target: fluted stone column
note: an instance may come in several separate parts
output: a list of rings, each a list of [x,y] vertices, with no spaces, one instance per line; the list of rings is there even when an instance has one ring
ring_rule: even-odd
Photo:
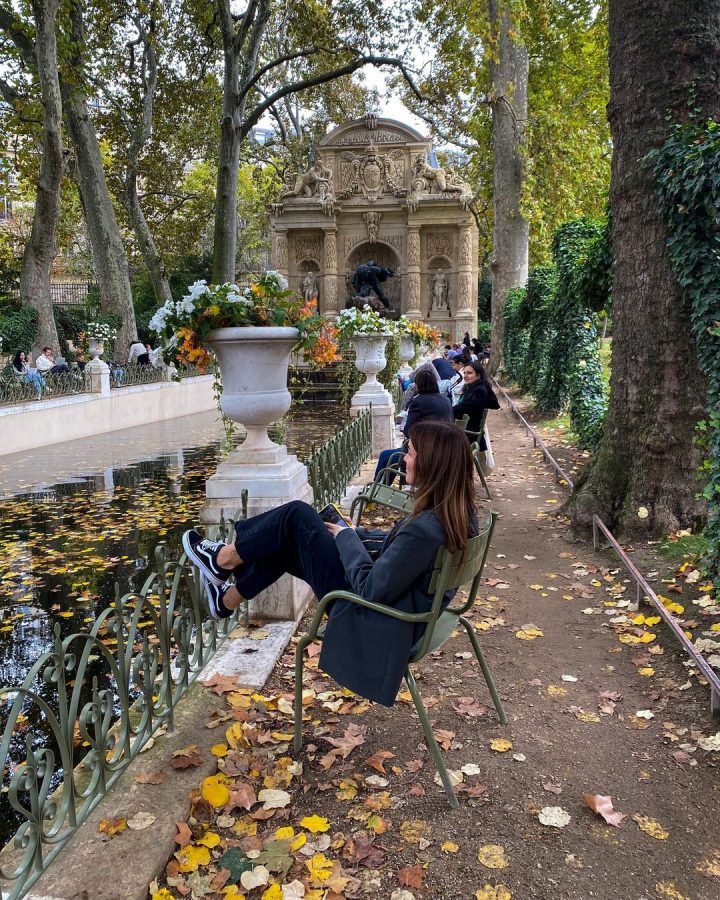
[[[335,318],[338,314],[337,256],[337,241],[336,232],[328,230],[324,235],[324,247],[323,251],[324,261],[324,269],[323,292],[321,296],[323,314]]]
[[[460,226],[456,307],[454,311],[456,338],[460,337],[466,329],[473,335],[476,329],[477,311],[474,300],[473,279],[473,244],[472,231],[469,225]]]
[[[286,231],[274,231],[272,238],[272,260],[274,268],[287,278],[289,273],[288,264],[288,239]]]
[[[406,281],[406,304],[405,315],[410,319],[422,319],[421,302],[420,257],[420,240],[419,227],[409,226],[407,234]]]

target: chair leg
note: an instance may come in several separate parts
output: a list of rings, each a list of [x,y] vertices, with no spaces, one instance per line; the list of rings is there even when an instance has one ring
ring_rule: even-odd
[[[459,620],[465,628],[480,666],[489,690],[501,724],[505,725],[508,721],[502,702],[497,690],[493,677],[487,664],[473,629],[468,620],[463,616],[459,616]]]
[[[479,467],[479,471],[481,482],[485,490],[488,500],[492,500],[492,495],[489,488],[484,474]]]
[[[294,711],[294,749],[295,753],[299,753],[302,748],[302,695],[303,683],[304,651],[310,640],[307,635],[299,639],[296,649],[295,660],[295,688]]]
[[[434,760],[451,808],[456,809],[460,806],[454,790],[441,752],[433,733],[420,693],[413,675],[408,667],[405,674],[405,679],[422,726],[425,737]]]

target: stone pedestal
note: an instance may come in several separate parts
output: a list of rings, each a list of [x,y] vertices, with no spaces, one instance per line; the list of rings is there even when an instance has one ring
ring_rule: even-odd
[[[241,506],[242,490],[248,490],[248,518],[293,500],[302,500],[312,504],[313,494],[307,479],[307,468],[293,455],[289,455],[285,446],[261,450],[243,450],[242,445],[219,465],[216,473],[208,479],[206,486],[206,501],[200,513],[200,520],[206,524],[218,524],[222,512],[231,518]],[[284,576],[279,581],[250,601],[250,616],[265,620],[299,620],[312,595],[310,589],[304,582],[290,576]]]
[[[373,384],[363,384],[351,399],[350,417],[355,417],[370,407],[372,418],[372,454],[376,458],[382,450],[395,446],[394,437],[394,429],[395,409],[391,395],[378,381]]]
[[[104,397],[110,397],[110,370],[108,365],[102,360],[98,358],[94,358],[86,365],[86,371],[89,372],[91,381],[91,391],[99,394]]]

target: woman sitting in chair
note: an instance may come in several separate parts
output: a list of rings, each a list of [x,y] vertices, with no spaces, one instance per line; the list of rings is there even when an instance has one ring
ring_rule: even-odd
[[[478,362],[472,362],[466,364],[463,370],[464,387],[457,403],[453,408],[453,415],[456,420],[469,416],[466,431],[467,436],[471,443],[478,440],[480,450],[486,450],[486,444],[481,425],[486,410],[500,408],[497,398],[488,382],[484,366]]]
[[[413,426],[422,421],[432,420],[453,422],[452,406],[448,397],[439,391],[439,385],[436,375],[429,368],[418,368],[414,382],[417,392],[409,404],[407,411],[407,416],[402,430],[406,438]],[[379,454],[374,477],[375,479],[383,469],[387,468],[394,455],[404,451],[404,447],[383,449]],[[391,476],[388,483],[392,483],[395,476]]]
[[[413,427],[406,459],[406,481],[415,487],[412,513],[386,533],[324,522],[312,507],[300,501],[293,501],[235,524],[235,543],[226,544],[205,540],[193,529],[183,535],[183,545],[190,560],[198,567],[211,617],[226,618],[247,598],[252,598],[287,573],[308,582],[317,598],[336,590],[352,591],[366,599],[412,613],[429,612],[432,602],[430,584],[437,553],[445,545],[451,552],[464,551],[469,538],[479,531],[474,504],[473,463],[469,445],[463,434],[450,422],[424,421]],[[397,620],[341,599],[331,606],[319,664],[321,669],[347,688],[384,705],[393,705],[413,647],[422,635],[424,626]],[[379,556],[373,561],[362,541],[368,538],[384,537]],[[235,585],[227,584],[234,574]]]

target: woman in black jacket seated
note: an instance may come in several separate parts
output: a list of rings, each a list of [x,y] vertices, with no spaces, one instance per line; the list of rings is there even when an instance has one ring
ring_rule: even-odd
[[[190,530],[183,537],[184,550],[200,572],[212,618],[225,618],[247,598],[253,598],[287,572],[307,582],[318,598],[337,590],[353,591],[365,599],[411,613],[428,612],[432,605],[431,578],[438,550],[444,545],[452,552],[464,550],[470,537],[479,531],[474,505],[473,466],[469,445],[457,427],[447,422],[426,421],[413,426],[406,461],[406,480],[414,486],[413,511],[387,533],[323,522],[318,513],[306,503],[293,501],[235,524],[235,540],[232,544],[215,543]],[[425,625],[403,622],[344,600],[336,600],[330,610],[318,666],[343,686],[383,705],[393,705],[414,644],[421,638]],[[362,540],[384,539],[376,561],[370,556]],[[446,594],[445,602],[451,601],[454,591]],[[235,585],[226,583],[234,574]]]
[[[448,397],[439,393],[439,385],[436,375],[428,367],[418,369],[415,375],[414,383],[417,390],[408,407],[406,420],[403,429],[403,434],[407,437],[412,427],[419,422],[429,420],[453,422],[452,406]],[[380,452],[374,476],[376,478],[381,471],[386,468],[394,455],[400,452],[403,448],[388,448]],[[386,483],[392,484],[395,477],[391,477]]]
[[[466,431],[470,442],[478,440],[480,450],[486,450],[486,443],[480,427],[483,414],[487,409],[499,409],[499,403],[487,380],[484,366],[478,362],[471,362],[466,365],[463,370],[464,387],[459,400],[452,410],[455,419],[461,419],[469,415]]]

